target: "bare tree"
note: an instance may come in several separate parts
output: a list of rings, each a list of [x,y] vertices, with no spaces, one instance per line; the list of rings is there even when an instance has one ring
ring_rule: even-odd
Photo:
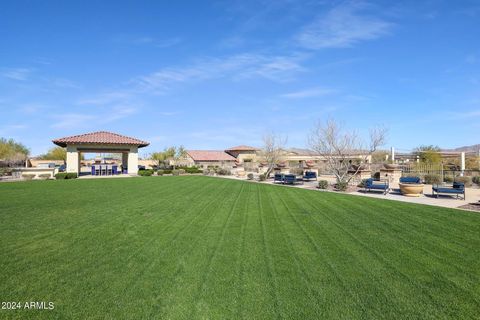
[[[324,123],[318,122],[309,137],[309,142],[310,146],[317,154],[325,159],[328,169],[335,175],[337,182],[348,182],[362,169],[361,164],[366,163],[371,156],[380,146],[384,145],[388,131],[382,127],[374,128],[370,130],[369,142],[365,143],[360,139],[355,131],[350,131],[344,130],[335,120],[331,119]],[[360,165],[352,168],[352,161],[358,161]]]
[[[283,153],[283,149],[286,143],[287,138],[283,138],[278,135],[274,133],[270,133],[263,136],[263,147],[261,151],[261,157],[267,164],[267,170],[265,174],[266,178],[268,178],[277,163],[282,159]]]

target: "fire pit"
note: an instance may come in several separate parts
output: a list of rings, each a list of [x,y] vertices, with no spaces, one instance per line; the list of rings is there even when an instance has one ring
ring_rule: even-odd
[[[423,193],[424,185],[425,184],[405,183],[399,183],[401,193],[405,196],[412,197],[418,197]]]

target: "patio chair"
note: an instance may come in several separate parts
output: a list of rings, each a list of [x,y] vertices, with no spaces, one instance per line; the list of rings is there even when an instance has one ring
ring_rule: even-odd
[[[303,181],[298,179],[297,178],[295,175],[291,174],[288,174],[284,175],[284,184],[291,184],[293,185],[299,183],[303,183]]]
[[[100,165],[100,175],[106,175],[107,173],[107,166],[105,165]]]
[[[421,180],[419,177],[401,177],[399,180],[400,183],[411,184],[420,184]]]
[[[274,176],[274,183],[282,183],[283,185],[284,181],[284,176],[285,175],[281,174],[276,173]]]
[[[96,165],[91,167],[94,168],[94,171],[92,171],[95,176],[96,174],[96,176],[101,174],[100,166]]]
[[[466,200],[465,190],[465,186],[464,183],[454,182],[452,186],[452,187],[437,185],[433,185],[432,188],[432,196],[438,198],[440,194],[451,195],[456,195],[456,198],[459,199],[461,194],[462,196],[463,194],[463,200]]]
[[[384,195],[386,195],[390,189],[388,181],[382,182],[374,182],[373,178],[371,178],[365,180],[365,187],[364,185],[365,192],[376,191],[383,191]]]
[[[304,180],[310,181],[312,179],[317,180],[317,173],[315,172],[310,171],[306,171],[303,177]]]
[[[95,167],[93,164],[91,167],[91,175],[95,175]]]
[[[113,173],[113,166],[111,165],[107,165],[106,168],[106,174],[108,175],[112,175]]]
[[[113,175],[117,175],[118,173],[118,167],[117,165],[113,165],[112,168],[112,173]]]

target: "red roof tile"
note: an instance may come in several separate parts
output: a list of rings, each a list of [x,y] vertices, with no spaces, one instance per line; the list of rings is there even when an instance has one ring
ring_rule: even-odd
[[[234,161],[237,159],[223,151],[209,150],[187,150],[187,154],[195,161]]]
[[[245,145],[241,145],[233,147],[227,149],[226,151],[254,151],[258,150],[257,148]]]
[[[129,137],[114,133],[105,131],[98,131],[100,132],[95,132],[72,136],[52,140],[53,143],[62,147],[66,147],[67,144],[103,144],[126,145],[138,145],[138,147],[144,147],[149,145],[149,143],[135,138]]]

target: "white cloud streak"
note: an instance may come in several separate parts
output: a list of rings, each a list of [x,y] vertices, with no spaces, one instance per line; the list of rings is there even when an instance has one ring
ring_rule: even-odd
[[[297,40],[300,46],[310,49],[339,48],[345,48],[352,47],[360,42],[379,38],[388,34],[393,26],[390,22],[364,14],[363,12],[367,5],[359,2],[348,2],[348,3],[340,5],[327,12],[327,14],[319,17],[312,23],[304,28],[301,33],[297,35]]]
[[[328,88],[317,87],[315,88],[311,88],[303,90],[283,94],[280,96],[284,98],[297,99],[313,97],[324,96],[333,94],[337,92],[336,90]]]
[[[33,71],[32,69],[28,68],[12,68],[10,69],[6,69],[0,73],[2,76],[10,79],[20,81],[24,81],[28,79]]]

